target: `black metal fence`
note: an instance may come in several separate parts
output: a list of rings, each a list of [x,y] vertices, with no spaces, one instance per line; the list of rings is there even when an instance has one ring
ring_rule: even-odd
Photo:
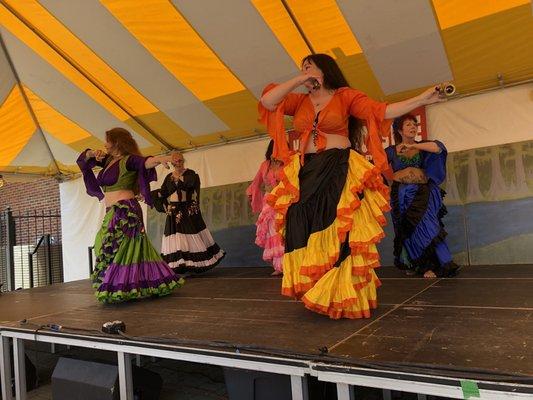
[[[3,291],[49,285],[49,284],[63,282],[63,265],[62,254],[61,221],[60,214],[57,210],[39,211],[14,212],[9,209],[0,212],[0,276],[1,290]]]

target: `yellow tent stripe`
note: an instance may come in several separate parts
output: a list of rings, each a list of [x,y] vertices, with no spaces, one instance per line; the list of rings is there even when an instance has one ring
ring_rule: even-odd
[[[62,142],[67,145],[80,140],[85,139],[91,136],[91,134],[54,109],[33,92],[28,87],[24,86],[24,90],[39,123],[43,130],[50,134]]]
[[[98,88],[89,81],[84,76],[65,60],[53,49],[26,26],[8,10],[2,5],[0,5],[0,24],[28,46],[37,54],[83,91],[88,96],[121,121],[128,121],[132,117],[127,113]],[[135,131],[151,142],[155,143],[155,139],[145,130],[136,123]]]
[[[252,0],[252,3],[290,56],[298,67],[300,67],[302,59],[311,52],[281,2],[269,0]]]
[[[37,128],[29,112],[19,87],[15,86],[10,93],[0,108],[0,143],[3,143],[0,147],[0,166],[4,167],[9,165],[17,156],[27,143]]]
[[[334,0],[315,0],[311,1],[303,0],[287,0],[288,5],[317,53],[326,53],[336,58],[335,49],[340,49],[345,56],[361,53],[362,51],[354,35],[341,12]]]
[[[18,12],[36,29],[49,40],[60,47],[61,51],[80,68],[102,86],[129,112],[134,115],[140,115],[157,112],[157,108],[153,105],[101,59],[87,46],[74,35],[59,21],[35,0],[5,0],[9,5]]]
[[[497,86],[499,73],[507,84],[533,78],[533,19],[531,13],[531,6],[527,4],[471,21],[443,30],[441,34],[445,45],[449,63],[452,69],[458,91],[464,93]]]
[[[120,120],[125,120],[129,118],[128,114],[114,103],[89,81],[43,41],[34,33],[22,23],[2,5],[0,5],[0,23],[14,35],[60,72],[89,96],[96,101]]]
[[[438,18],[441,29],[445,29],[477,19],[503,11],[522,5],[530,3],[530,0],[443,0],[432,0],[434,8]]]
[[[203,101],[240,91],[246,89],[187,22],[168,0],[130,0],[126,2],[121,0],[101,0],[104,5],[151,53],[158,60],[186,87],[198,98]]]

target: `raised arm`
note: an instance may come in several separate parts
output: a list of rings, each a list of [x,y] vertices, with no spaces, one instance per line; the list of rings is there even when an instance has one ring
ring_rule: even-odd
[[[270,136],[274,141],[274,147],[272,156],[280,160],[287,161],[290,153],[287,141],[284,116],[287,115],[293,116],[306,95],[302,93],[297,93],[290,91],[295,87],[299,86],[301,81],[305,82],[303,78],[296,77],[281,84],[276,84],[272,83],[266,86],[262,96],[258,104],[259,121],[265,125]],[[305,80],[310,80],[309,76],[305,76]]]
[[[166,169],[170,169],[168,165],[171,161],[171,155],[159,155],[161,156],[156,156],[148,157],[145,162],[145,168],[150,169],[150,168],[154,168],[158,165],[162,164]]]
[[[425,141],[423,142],[410,144],[404,143],[399,144],[398,147],[399,152],[402,153],[410,149],[415,149],[426,152],[439,154],[445,149],[441,143],[436,141]]]
[[[97,197],[100,201],[105,197],[96,178],[92,170],[96,166],[103,167],[105,159],[104,152],[98,153],[95,151],[88,149],[79,155],[77,162],[83,177],[86,188],[87,193],[91,196]]]
[[[385,118],[388,119],[396,118],[405,114],[420,106],[427,105],[446,100],[439,97],[439,92],[436,87],[431,87],[419,95],[396,103],[388,104],[385,113]]]
[[[436,142],[432,141],[428,141],[426,142],[416,143],[410,146],[412,147],[419,150],[424,151],[431,153],[438,153],[442,152],[442,149]]]
[[[145,157],[138,155],[128,155],[126,162],[126,169],[130,171],[137,171],[138,175],[137,180],[139,191],[147,205],[152,206],[152,200],[150,190],[150,182],[157,180],[157,176],[155,166],[165,161],[161,156],[155,157]]]
[[[102,167],[104,167],[108,155],[105,151],[97,149],[98,150],[87,149],[80,155],[83,159],[86,162],[90,162],[92,166],[93,167],[97,166]]]
[[[261,104],[270,111],[274,111],[279,103],[290,93],[299,86],[311,78],[309,75],[303,73],[287,81],[282,83],[275,86],[271,89],[264,93],[260,100]]]

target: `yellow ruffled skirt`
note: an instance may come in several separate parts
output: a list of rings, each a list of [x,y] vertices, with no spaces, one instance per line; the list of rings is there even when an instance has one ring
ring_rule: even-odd
[[[386,222],[383,212],[389,211],[388,191],[378,170],[362,156],[352,150],[330,149],[307,158],[303,167],[298,154],[294,154],[281,172],[279,184],[267,196],[267,200],[276,211],[276,226],[286,246],[283,261],[284,271],[281,294],[301,299],[307,308],[335,319],[344,318],[368,318],[371,314],[370,310],[377,307],[377,288],[381,284],[374,271],[379,265],[379,256],[376,245],[384,236],[382,227]]]

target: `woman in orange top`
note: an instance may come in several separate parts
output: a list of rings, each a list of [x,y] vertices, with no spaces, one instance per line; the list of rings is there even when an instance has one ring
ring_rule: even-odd
[[[388,191],[381,178],[381,173],[388,167],[379,132],[386,124],[385,120],[402,115],[419,106],[440,101],[435,87],[416,97],[389,105],[372,100],[363,93],[350,87],[334,59],[324,54],[314,54],[303,59],[301,74],[279,85],[270,84],[265,90],[259,104],[260,120],[267,125],[267,130],[275,142],[273,157],[284,161],[284,167],[280,174],[280,182],[266,198],[276,211],[277,228],[285,243],[283,262],[284,273],[281,291],[284,295],[301,298],[307,308],[335,319],[370,317],[370,309],[377,307],[377,287],[381,284],[373,270],[380,264],[376,245],[384,236],[382,227],[385,223],[383,212],[389,210]],[[299,152],[291,154],[288,148],[284,126],[284,115],[294,116],[293,125],[300,138]],[[373,157],[374,165],[359,154],[362,139],[360,120],[364,120],[368,131],[366,145]],[[307,87],[308,94],[292,93],[299,86]]]

